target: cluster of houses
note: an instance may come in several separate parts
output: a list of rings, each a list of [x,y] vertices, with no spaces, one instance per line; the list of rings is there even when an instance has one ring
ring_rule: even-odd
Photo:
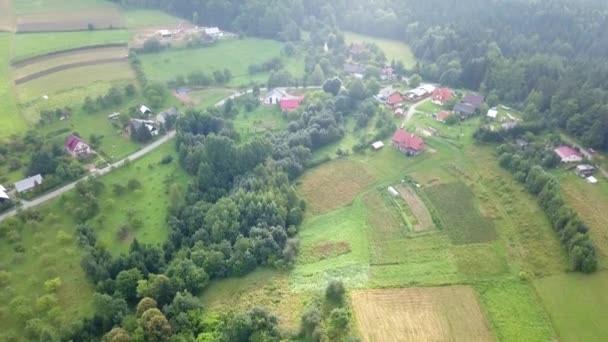
[[[176,108],[170,108],[157,114],[153,119],[153,114],[150,108],[142,104],[137,108],[143,118],[131,118],[127,127],[127,132],[130,133],[140,129],[142,126],[149,130],[151,136],[156,136],[159,134],[160,128],[165,126],[170,119],[178,116],[179,114]],[[116,120],[121,115],[118,113],[113,113],[108,116],[108,120]]]
[[[158,37],[162,39],[167,39],[180,38],[185,35],[200,34],[204,38],[212,40],[218,39],[224,37],[224,32],[217,27],[201,27],[187,28],[181,23],[174,29],[163,29],[159,30],[154,34]]]
[[[583,161],[583,154],[575,149],[569,146],[563,146],[557,147],[554,151],[560,158],[562,163],[579,163]],[[594,184],[599,181],[594,177],[595,169],[592,165],[586,164],[578,164],[575,169],[575,173],[579,176],[586,179],[589,183]]]
[[[283,112],[289,112],[298,109],[304,100],[304,96],[295,96],[290,94],[283,88],[276,88],[269,91],[264,97],[259,100],[266,105],[274,105],[278,104],[280,108]]]

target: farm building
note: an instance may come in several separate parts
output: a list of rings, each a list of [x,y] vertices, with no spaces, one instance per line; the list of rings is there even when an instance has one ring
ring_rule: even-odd
[[[171,38],[173,34],[173,32],[169,30],[163,29],[158,31],[158,35],[162,38]]]
[[[492,108],[490,109],[489,109],[486,115],[488,117],[492,119],[496,119],[496,118],[498,114],[498,110],[497,112],[496,108]]]
[[[219,38],[223,36],[223,32],[217,27],[210,27],[204,29],[204,34],[209,37],[214,38]]]
[[[9,198],[9,197],[6,191],[7,191],[1,184],[0,186],[0,201],[8,200]]]
[[[397,117],[403,117],[404,115],[404,109],[402,108],[397,108],[394,112],[394,116]]]
[[[31,177],[27,178],[17,182],[14,184],[15,188],[15,190],[19,193],[24,193],[32,190],[43,183],[43,177],[39,174],[36,175]]]
[[[454,106],[453,111],[455,113],[461,116],[462,117],[468,117],[472,116],[476,114],[476,108],[473,106],[467,103],[459,103]]]
[[[388,189],[387,189],[390,194],[394,197],[398,197],[399,195],[399,193],[394,187],[390,186],[389,185]]]
[[[575,170],[575,173],[581,177],[585,178],[593,175],[595,170],[593,166],[592,165],[582,164],[580,165],[578,165]]]
[[[304,98],[302,97],[298,97],[296,98],[286,99],[282,99],[280,102],[280,107],[283,112],[286,112],[295,110],[299,107],[302,102]]]
[[[468,94],[463,98],[462,103],[468,104],[472,106],[476,109],[482,104],[485,100],[484,96],[476,94]]]
[[[554,150],[557,155],[561,158],[561,162],[565,163],[574,162],[578,162],[582,161],[582,157],[579,152],[572,148],[568,146],[560,146]]]
[[[66,140],[64,144],[64,149],[69,155],[73,157],[82,158],[87,156],[91,153],[91,149],[89,145],[85,143],[82,139],[75,135],[70,135]]]
[[[418,87],[409,91],[404,94],[405,100],[409,101],[407,102],[415,103],[430,96],[436,88],[433,85],[427,84]]]
[[[284,89],[280,88],[275,88],[268,92],[261,101],[265,104],[276,104],[280,103],[281,100],[286,99],[296,99],[299,97],[288,94]]]
[[[431,98],[433,103],[439,105],[443,105],[453,97],[453,95],[452,91],[448,88],[436,88],[432,93]]]
[[[383,148],[384,147],[384,143],[381,141],[377,141],[375,142],[371,145],[373,150],[377,151]]]
[[[441,122],[445,122],[446,118],[451,115],[451,113],[447,111],[440,111],[436,116],[436,120]]]
[[[139,110],[141,114],[146,115],[150,115],[152,112],[148,107],[144,105],[140,105]]]
[[[394,134],[391,140],[393,145],[399,150],[409,156],[413,156],[417,155],[423,151],[424,147],[424,142],[422,138],[412,133],[406,131],[402,129],[398,128]]]
[[[165,125],[168,119],[177,117],[178,115],[177,109],[172,107],[160,113],[156,116],[156,120],[158,124],[160,124]]]
[[[401,105],[403,103],[404,99],[402,95],[397,91],[396,91],[388,97],[386,101],[386,104],[392,107],[397,107]]]

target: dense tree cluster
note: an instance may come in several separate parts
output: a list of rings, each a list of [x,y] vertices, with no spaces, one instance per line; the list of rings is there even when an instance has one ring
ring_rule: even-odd
[[[498,147],[499,162],[501,166],[513,172],[516,179],[524,184],[527,190],[537,198],[539,204],[549,218],[562,243],[566,248],[574,270],[589,273],[594,272],[597,268],[597,252],[588,232],[588,228],[581,220],[573,209],[567,205],[561,195],[558,180],[548,172],[544,171],[543,167],[548,168],[554,167],[559,164],[560,159],[552,150],[547,150],[543,144],[531,144],[521,150],[511,144],[505,144]]]

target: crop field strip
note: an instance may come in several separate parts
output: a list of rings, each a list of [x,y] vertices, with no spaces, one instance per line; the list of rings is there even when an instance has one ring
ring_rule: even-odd
[[[54,31],[64,31],[87,30],[89,23],[98,29],[104,29],[125,28],[124,21],[119,10],[114,8],[101,8],[99,9],[83,9],[76,12],[69,12],[55,11],[20,15],[17,18],[16,30],[18,33]]]

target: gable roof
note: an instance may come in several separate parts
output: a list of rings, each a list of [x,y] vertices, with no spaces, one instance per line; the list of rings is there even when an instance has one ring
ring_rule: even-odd
[[[0,199],[9,199],[9,197],[6,192],[6,190],[1,184],[0,187]]]
[[[476,94],[471,94],[468,94],[464,97],[462,102],[465,103],[469,104],[475,107],[477,107],[481,105],[484,101],[485,99],[482,95]]]
[[[282,99],[280,102],[280,106],[281,110],[285,111],[289,111],[297,109],[301,103],[303,99],[303,97],[297,97],[299,98],[286,99]]]
[[[451,113],[447,111],[442,111],[437,114],[437,120],[442,122],[445,121],[446,118],[451,115]]]
[[[143,114],[151,113],[151,110],[146,106],[145,105],[141,105],[139,108],[139,111]]]
[[[41,175],[37,173],[37,175],[24,179],[15,183],[15,188],[17,192],[21,192],[29,190],[33,188],[37,185],[42,184],[43,179]]]
[[[74,151],[77,146],[80,142],[83,142],[84,143],[78,136],[74,135],[70,135],[66,140],[64,144],[64,148],[70,151]]]
[[[453,111],[456,112],[467,114],[474,114],[476,109],[475,107],[470,104],[466,103],[459,103],[454,106]]]
[[[567,158],[572,156],[576,156],[581,157],[580,153],[572,148],[568,146],[560,146],[554,150],[558,155],[561,159]]]
[[[392,142],[398,145],[403,148],[410,149],[416,151],[422,150],[424,146],[424,142],[422,138],[412,133],[406,131],[400,128],[398,128],[395,132],[392,138]]]
[[[449,100],[454,96],[449,88],[436,88],[432,93],[432,99],[436,101],[445,102]]]
[[[404,100],[403,96],[400,93],[396,91],[387,98],[387,104],[392,105],[396,105],[402,103]]]

